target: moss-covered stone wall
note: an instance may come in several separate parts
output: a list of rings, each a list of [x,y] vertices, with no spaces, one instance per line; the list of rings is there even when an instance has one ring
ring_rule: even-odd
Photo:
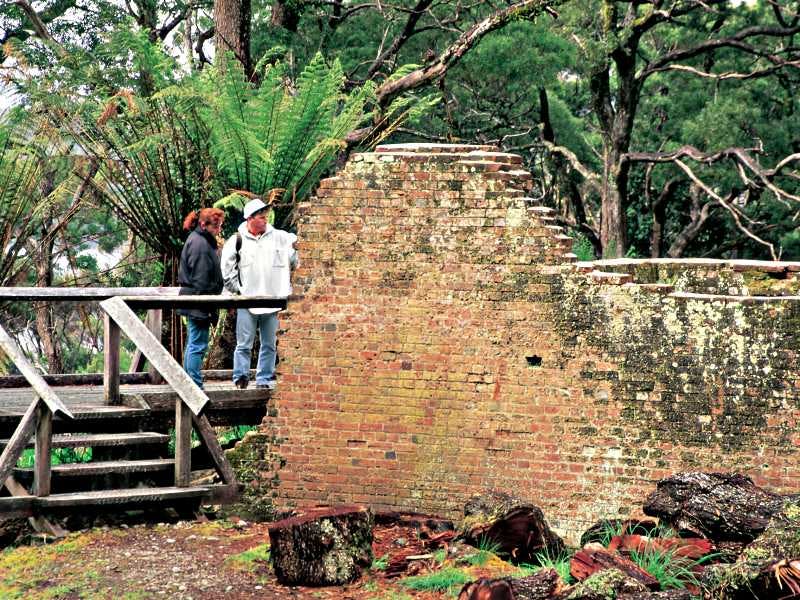
[[[470,494],[490,488],[516,493],[540,505],[556,530],[573,538],[597,518],[633,515],[657,479],[682,469],[738,469],[775,489],[797,491],[798,436],[796,425],[800,403],[797,359],[800,300],[794,296],[798,264],[652,261],[577,262],[551,211],[525,197],[531,175],[519,169],[520,158],[485,147],[416,145],[387,147],[353,157],[337,176],[323,181],[315,198],[301,209],[298,225],[302,265],[295,278],[297,296],[282,319],[277,413],[263,426],[281,438],[268,449],[272,463],[278,455],[283,468],[254,467],[254,490],[269,480],[279,507],[360,501],[376,508],[457,515]]]

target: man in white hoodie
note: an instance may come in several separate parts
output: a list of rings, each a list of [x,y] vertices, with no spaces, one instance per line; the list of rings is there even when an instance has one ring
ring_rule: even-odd
[[[299,264],[295,245],[297,235],[274,228],[268,221],[270,207],[261,198],[254,198],[244,206],[243,213],[245,220],[239,227],[237,233],[229,238],[224,245],[221,258],[222,275],[226,289],[235,294],[267,296],[285,298],[292,293],[290,278],[291,271]],[[278,327],[277,308],[237,309],[237,344],[233,361],[233,379],[236,386],[242,389],[248,386],[252,350],[257,329],[260,335],[260,345],[256,377],[256,387],[275,389],[276,334]]]

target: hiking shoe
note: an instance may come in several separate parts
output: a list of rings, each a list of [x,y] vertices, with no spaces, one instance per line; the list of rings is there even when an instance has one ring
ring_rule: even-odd
[[[239,389],[246,389],[248,386],[249,381],[247,377],[241,376],[243,377],[240,377],[234,381],[234,385]]]
[[[257,383],[256,388],[259,389],[264,389],[275,390],[276,388],[276,380],[272,379],[266,383]]]

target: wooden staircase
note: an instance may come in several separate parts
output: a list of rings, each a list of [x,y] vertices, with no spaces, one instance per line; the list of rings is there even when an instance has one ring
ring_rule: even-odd
[[[0,517],[21,516],[31,517],[35,528],[53,533],[63,531],[46,520],[47,515],[88,510],[114,510],[145,505],[174,506],[186,510],[196,509],[201,502],[228,502],[236,499],[241,491],[232,467],[227,460],[205,413],[211,403],[209,397],[188,376],[121,297],[114,297],[99,303],[105,313],[105,371],[103,380],[105,405],[70,410],[27,359],[5,330],[0,325],[0,348],[14,363],[31,386],[34,398],[25,411],[7,432],[11,437],[0,441],[0,482],[10,496],[0,497]],[[140,398],[132,399],[133,407],[121,405],[126,400],[120,392],[119,337],[121,330],[133,341],[168,385],[172,409],[155,415],[150,404]],[[222,483],[207,485],[192,485],[192,456],[191,437],[194,429]],[[52,448],[92,448],[92,461],[83,463],[51,465]],[[19,459],[28,446],[34,449],[33,467],[24,469],[18,466]],[[175,455],[170,457],[167,429],[174,423]]]

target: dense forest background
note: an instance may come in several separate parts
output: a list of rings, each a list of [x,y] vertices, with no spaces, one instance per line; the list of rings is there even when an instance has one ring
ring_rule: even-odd
[[[245,194],[285,189],[277,217],[279,226],[293,227],[293,205],[311,194],[316,183],[352,153],[386,141],[479,142],[520,154],[535,177],[535,201],[554,207],[572,234],[578,256],[698,257],[800,260],[800,98],[800,2],[782,0],[164,0],[3,0],[0,10],[4,112],[0,120],[0,281],[4,285],[89,285],[122,286],[173,284],[184,235],[179,225],[188,210],[216,203],[229,211],[228,225],[236,223]],[[50,372],[96,371],[103,327],[84,309],[41,306],[28,311],[7,307],[17,335]]]

